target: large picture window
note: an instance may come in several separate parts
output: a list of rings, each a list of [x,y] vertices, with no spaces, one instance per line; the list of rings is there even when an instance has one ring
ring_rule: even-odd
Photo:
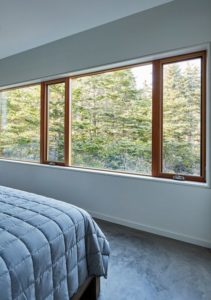
[[[188,54],[165,58],[138,65],[133,65],[43,82],[39,84],[0,91],[0,158],[32,161],[40,161],[41,163],[121,172],[173,179],[206,182],[206,50]]]
[[[86,76],[72,79],[72,161],[72,165],[86,167],[115,170],[124,171],[132,173],[151,174],[151,143],[152,139],[151,135],[152,127],[152,64],[140,66],[106,72],[107,73],[93,74]]]

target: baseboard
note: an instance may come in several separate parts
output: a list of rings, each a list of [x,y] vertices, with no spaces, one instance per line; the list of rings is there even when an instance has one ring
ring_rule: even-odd
[[[190,243],[196,245],[208,248],[211,248],[211,241],[207,240],[200,239],[190,236],[169,231],[159,228],[139,223],[134,222],[130,220],[126,220],[122,218],[111,216],[94,211],[89,211],[90,214],[95,218],[113,223],[125,226],[139,230],[140,230],[158,235],[170,238],[184,242]]]

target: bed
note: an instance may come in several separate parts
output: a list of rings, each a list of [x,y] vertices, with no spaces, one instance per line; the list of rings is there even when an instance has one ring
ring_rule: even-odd
[[[109,245],[104,235],[96,223],[87,212],[77,207],[64,202],[30,193],[5,187],[0,186],[0,300],[53,300],[79,299],[84,298],[83,294],[90,293],[85,299],[96,299],[99,292],[99,276],[107,277],[109,250]]]

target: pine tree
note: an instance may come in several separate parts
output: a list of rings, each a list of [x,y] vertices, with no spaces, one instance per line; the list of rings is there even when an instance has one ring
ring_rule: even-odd
[[[163,133],[164,134],[163,141],[164,167],[164,171],[168,172],[200,175],[200,130],[199,126],[200,122],[200,74],[199,67],[195,64],[188,63],[186,62],[184,66],[179,63],[176,63],[167,65],[164,70],[164,96],[163,105],[164,109],[163,114],[164,114]]]
[[[105,168],[147,174],[151,174],[152,108],[152,86],[147,82],[137,87],[136,78],[131,68],[113,72],[109,72],[78,78],[71,81],[72,89],[72,165],[96,168]],[[190,62],[181,63],[173,63],[164,66],[163,107],[163,156],[164,160],[163,171],[167,172],[200,175],[200,97],[201,91],[200,64]],[[0,93],[0,157],[28,160],[39,160],[40,146],[40,85],[15,89]],[[50,85],[49,96],[48,152],[49,160],[64,161],[64,84]]]
[[[73,95],[72,99],[73,111],[73,120],[72,124],[73,128],[72,140],[73,150],[73,163],[77,165],[124,170],[129,170],[137,172],[144,172],[150,173],[151,153],[151,88],[146,85],[142,90],[137,90],[134,76],[130,70],[119,70],[121,71],[110,72],[98,75],[83,77],[73,83]]]
[[[4,158],[8,158],[29,160],[39,160],[40,152],[40,130],[39,132],[40,124],[40,86],[32,86],[30,87],[15,89],[11,90],[0,93],[0,125],[0,149],[0,153]]]

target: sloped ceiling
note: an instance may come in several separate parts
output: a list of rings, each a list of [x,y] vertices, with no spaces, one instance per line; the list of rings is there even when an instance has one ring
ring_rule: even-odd
[[[153,7],[165,4],[173,0],[0,0],[0,59],[59,39],[85,30],[90,29],[109,22],[149,9]]]

